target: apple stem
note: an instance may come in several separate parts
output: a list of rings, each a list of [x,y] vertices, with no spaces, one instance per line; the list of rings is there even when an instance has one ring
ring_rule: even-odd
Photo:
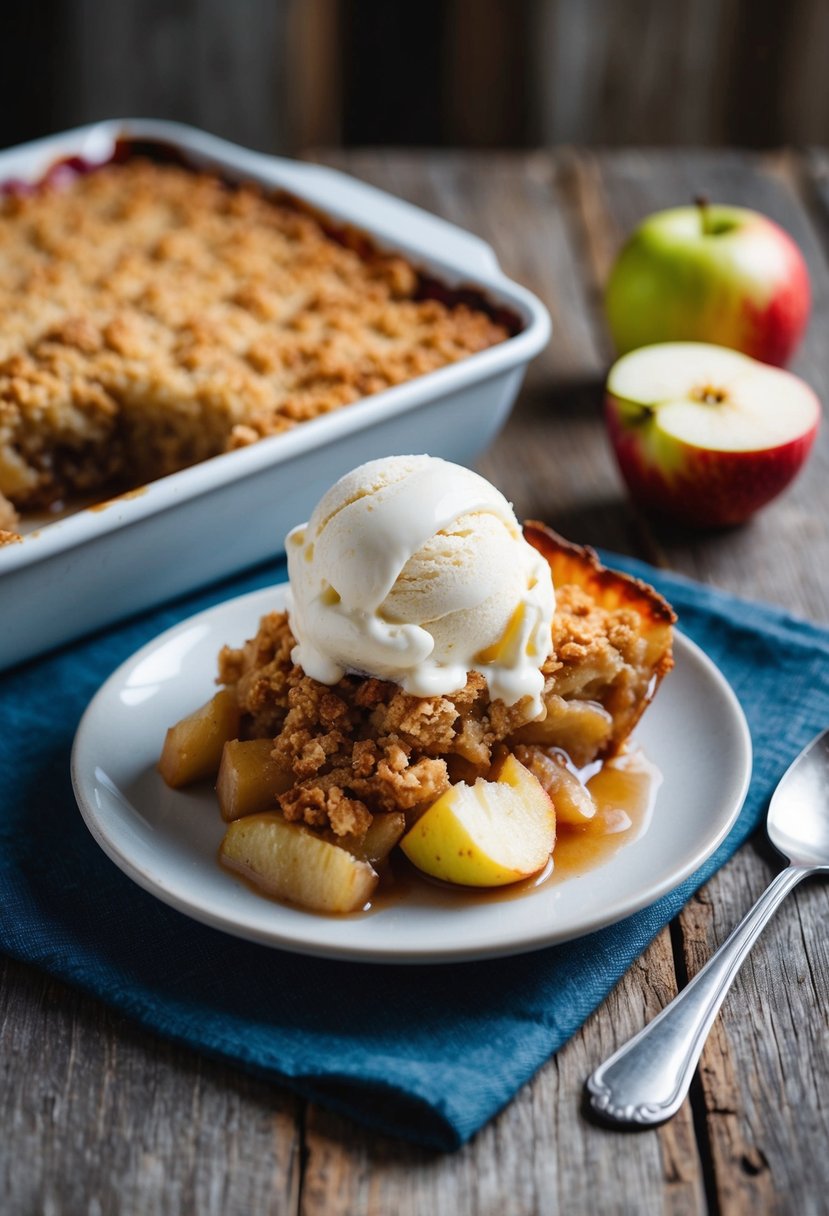
[[[710,235],[712,228],[710,217],[710,200],[707,195],[700,194],[695,197],[694,202],[698,209],[700,217],[702,231],[703,235]]]

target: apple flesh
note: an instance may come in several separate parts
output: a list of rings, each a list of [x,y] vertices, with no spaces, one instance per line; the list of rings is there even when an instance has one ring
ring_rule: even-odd
[[[378,883],[378,875],[371,865],[299,824],[286,822],[277,812],[264,812],[237,819],[230,824],[220,848],[220,860],[225,867],[239,874],[264,893],[311,910],[329,913],[350,913],[364,907]]]
[[[236,695],[232,689],[221,689],[206,703],[167,730],[158,766],[164,781],[172,788],[177,789],[207,777],[214,777],[219,769],[225,743],[238,735],[240,715]]]
[[[787,233],[770,219],[744,208],[700,204],[656,213],[644,221],[629,239],[615,262],[606,290],[606,312],[617,351],[621,354],[646,345],[675,340],[705,341],[733,348],[765,362],[781,366],[787,364],[807,325],[810,308],[809,275],[801,252]]]
[[[798,377],[725,348],[699,343],[665,343],[643,348],[620,358],[609,373],[606,395],[606,423],[619,466],[633,498],[640,506],[697,526],[724,526],[740,523],[775,497],[792,481],[807,457],[816,436],[821,407],[813,391]]]
[[[476,887],[495,887],[512,883],[536,873],[546,865],[555,843],[556,819],[553,803],[535,777],[510,753],[491,782],[480,778],[472,785],[458,784],[451,787],[420,817],[401,842],[401,848],[412,863],[425,873],[453,884]]]
[[[217,798],[223,819],[228,822],[248,815],[273,809],[277,796],[291,788],[296,779],[291,769],[277,764],[272,758],[273,740],[260,738],[251,740],[229,739],[224,745],[216,783]]]

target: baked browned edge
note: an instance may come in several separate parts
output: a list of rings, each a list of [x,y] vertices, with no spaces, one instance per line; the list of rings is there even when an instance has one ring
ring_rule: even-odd
[[[646,636],[653,635],[657,647],[662,646],[662,652],[653,664],[654,683],[649,696],[642,701],[636,714],[629,723],[628,736],[650,703],[663,678],[673,668],[672,633],[677,617],[672,607],[651,585],[632,575],[605,567],[594,549],[567,540],[542,521],[529,520],[524,522],[523,529],[526,540],[544,556],[552,569],[554,586],[577,585],[601,604],[609,608],[631,608],[643,619],[643,632]]]

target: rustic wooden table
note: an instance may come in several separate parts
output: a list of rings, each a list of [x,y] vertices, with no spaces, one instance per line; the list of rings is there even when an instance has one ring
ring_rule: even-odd
[[[829,918],[829,886],[812,883],[797,889],[763,936],[737,982],[708,1041],[690,1099],[670,1124],[635,1136],[596,1128],[579,1114],[580,1089],[589,1070],[659,1010],[701,965],[762,890],[779,862],[760,838],[740,852],[660,935],[581,1031],[465,1150],[445,1156],[388,1140],[262,1082],[154,1038],[85,996],[20,965],[0,960],[0,1209],[5,1214],[191,1213],[240,1216],[258,1213],[526,1216],[537,1213],[825,1213],[829,1208],[829,947],[823,928]],[[802,478],[783,499],[743,529],[702,537],[650,525],[627,506],[607,449],[600,417],[601,384],[611,355],[601,317],[601,287],[618,241],[644,214],[704,192],[714,199],[751,205],[782,222],[798,241],[810,264],[814,289],[813,321],[796,367],[829,402],[829,269],[829,154],[758,156],[733,152],[632,152],[589,154],[564,150],[553,154],[483,155],[379,152],[327,155],[323,158],[479,233],[494,245],[505,271],[536,291],[552,312],[555,337],[531,370],[511,422],[480,465],[526,516],[546,519],[570,538],[641,556],[749,597],[765,598],[819,621],[829,621],[829,427]]]

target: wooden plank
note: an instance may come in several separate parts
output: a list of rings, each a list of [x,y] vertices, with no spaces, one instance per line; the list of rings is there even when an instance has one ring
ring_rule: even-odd
[[[94,0],[77,0],[68,19],[55,109],[59,114],[58,129],[106,117],[153,116],[188,122],[257,149],[275,151],[290,147],[293,135],[293,94],[288,87],[290,70],[287,30],[300,0],[275,4],[268,0],[247,0],[243,19],[238,8],[218,0],[169,0],[161,5],[149,0],[123,0],[118,4],[101,4]]]
[[[286,146],[290,150],[320,143],[338,144],[342,140],[342,58],[341,5],[339,0],[290,0],[284,42],[291,50],[285,57],[285,86],[280,98],[280,104],[287,109],[289,139]]]
[[[779,143],[826,140],[827,80],[821,63],[828,22],[826,6],[815,0],[782,7],[773,0],[697,0],[672,8],[655,4],[621,5],[605,0],[570,5],[563,0],[540,0],[532,6],[533,20],[527,53],[533,106],[528,121],[537,141],[553,145],[564,143],[600,146],[636,145],[743,144],[765,148]]]
[[[729,91],[719,87],[741,47],[736,22],[738,10],[750,7],[739,0],[690,0],[678,7],[655,4],[620,4],[612,0],[583,0],[578,5],[562,0],[538,0],[532,6],[531,39],[527,47],[528,72],[535,105],[531,115],[536,141],[549,145],[571,144],[588,145],[712,143],[722,138],[728,111],[736,104]]]
[[[825,145],[829,139],[826,126],[826,116],[829,111],[829,75],[826,71],[825,50],[829,36],[829,8],[826,4],[808,1],[797,6],[798,11],[785,52],[781,72],[784,83],[781,99],[782,107],[781,125],[787,134],[787,142],[796,142],[801,146],[812,143]]]
[[[445,142],[445,110],[442,83],[446,6],[431,0],[408,3],[389,4],[386,0],[340,0],[342,94],[340,99],[343,139],[346,144],[386,145],[394,141],[418,147]]]
[[[173,1214],[197,1212],[202,1216],[250,1216],[251,1212],[282,1216],[297,1209],[300,1174],[299,1101],[268,1085],[143,1032],[96,1001],[0,956],[0,1124],[4,1130],[0,1161],[0,1191],[4,1216],[27,1216],[34,1212],[70,1216],[80,1213]]]
[[[534,140],[533,112],[538,96],[528,84],[527,48],[530,44],[534,4],[515,5],[499,0],[450,0],[444,6],[444,52],[440,86],[444,97],[444,117],[449,145],[466,149],[477,147],[520,147]]]

